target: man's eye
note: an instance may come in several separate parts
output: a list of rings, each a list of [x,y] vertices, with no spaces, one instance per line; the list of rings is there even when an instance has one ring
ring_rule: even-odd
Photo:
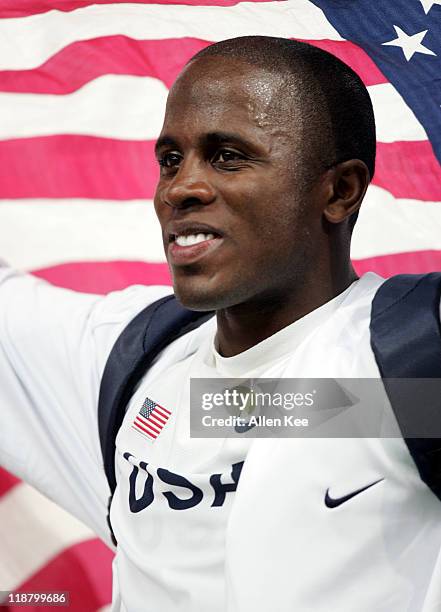
[[[177,167],[181,163],[182,157],[179,153],[171,152],[170,153],[166,153],[160,156],[158,160],[160,166],[164,168],[170,168]]]
[[[230,150],[222,150],[218,152],[217,152],[212,161],[216,163],[223,163],[231,161],[235,161],[239,160],[243,158],[238,152]]]

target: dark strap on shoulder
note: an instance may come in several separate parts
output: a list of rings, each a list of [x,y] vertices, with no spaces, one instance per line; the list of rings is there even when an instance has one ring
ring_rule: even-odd
[[[441,394],[435,394],[424,381],[419,383],[417,379],[441,379],[441,334],[440,317],[441,273],[432,273],[423,275],[398,275],[387,280],[378,290],[373,300],[370,327],[372,348],[390,401],[405,441],[423,480],[441,500],[441,438],[427,437],[441,430]],[[415,431],[430,432],[424,437],[413,437]],[[404,382],[395,379],[409,379]],[[415,401],[415,397],[419,397],[420,401]]]
[[[188,310],[180,305],[172,294],[154,302],[139,313],[121,333],[110,354],[104,370],[99,393],[98,414],[99,433],[105,471],[112,494],[116,487],[115,466],[115,440],[125,415],[128,403],[137,384],[152,364],[157,355],[170,343],[203,323],[213,316],[212,312],[199,312]]]

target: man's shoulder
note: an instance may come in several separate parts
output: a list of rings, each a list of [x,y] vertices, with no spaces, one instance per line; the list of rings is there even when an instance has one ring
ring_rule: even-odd
[[[170,286],[153,286],[133,285],[123,290],[112,292],[103,297],[95,302],[92,310],[89,314],[87,326],[93,337],[97,352],[100,372],[102,372],[112,349],[120,336],[134,318],[144,309],[154,302],[167,295],[173,294]]]
[[[167,295],[172,295],[173,292],[171,286],[156,286],[132,285],[125,289],[109,293],[96,303],[93,316],[94,320],[94,326],[110,324],[127,324],[140,312],[151,304]]]
[[[385,279],[373,272],[367,272],[360,277],[347,292],[338,309],[334,316],[333,328],[340,327],[348,332],[348,328],[368,328],[371,316],[372,303],[378,290],[384,283]]]
[[[344,303],[347,307],[348,305],[362,308],[363,306],[371,304],[374,297],[380,287],[387,280],[376,273],[371,271],[363,274],[355,284],[353,290],[349,292],[347,298]]]

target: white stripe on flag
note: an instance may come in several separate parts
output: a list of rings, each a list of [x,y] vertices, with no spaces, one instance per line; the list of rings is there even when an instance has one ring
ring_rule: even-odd
[[[154,426],[161,428],[164,426],[167,421],[167,419],[164,421],[162,418],[158,417],[156,413],[154,412],[150,415],[149,419]]]
[[[367,87],[374,107],[377,137],[377,141],[382,142],[409,141],[416,141],[427,140],[427,135],[423,127],[417,119],[412,110],[406,103],[392,84],[387,83]]]
[[[139,418],[136,418],[132,426],[135,430],[152,439],[156,439],[159,434],[156,430],[149,425],[141,422]]]
[[[152,200],[138,201],[67,200],[4,200],[0,201],[0,243],[2,247],[2,256],[10,265],[22,269],[36,269],[60,263],[76,261],[137,260],[154,262],[165,261],[160,227],[156,217]]]
[[[140,415],[139,414],[137,418],[134,423],[138,422],[143,426],[144,426],[151,430],[156,434],[160,433],[162,427],[157,423],[155,422],[150,418],[146,419],[144,418]]]
[[[13,590],[19,586],[52,558],[67,547],[84,540],[96,537],[92,532],[79,521],[67,513],[27,484],[21,483],[12,488],[9,492],[0,498],[0,534],[1,550],[3,561],[0,565],[0,584],[2,590]]]
[[[157,137],[162,126],[166,99],[168,90],[160,80],[149,77],[140,77],[125,75],[105,75],[91,81],[75,92],[68,95],[0,93],[0,139],[10,139],[23,137],[44,136],[55,134],[78,134],[130,140],[149,140]]]
[[[161,81],[155,78],[124,75],[105,75],[88,83],[74,93],[64,95],[0,93],[0,139],[9,139],[57,134],[78,134],[128,140],[152,140],[158,136],[162,125],[167,94],[167,89]],[[377,141],[383,142],[427,140],[426,132],[405,102],[392,85],[387,83],[368,87],[374,107],[377,127]]]
[[[427,250],[440,250],[441,207],[439,202],[430,202],[407,199],[396,199],[387,191],[379,187],[371,185],[361,208],[359,219],[355,227],[351,253],[352,258],[359,259],[380,255]]]
[[[0,69],[25,69],[37,67],[64,47],[76,41],[111,35],[120,34],[137,39],[160,39],[190,37],[213,41],[239,36],[256,34],[298,38],[343,40],[327,19],[322,11],[307,0],[291,0],[283,2],[255,3],[244,2],[230,7],[207,6],[138,4],[96,5],[68,12],[54,11],[22,18],[4,19],[0,21]]]
[[[35,269],[71,261],[90,261],[129,260],[159,262],[165,261],[159,224],[151,200],[126,202],[97,200],[28,200],[0,200],[0,242],[2,246],[2,257],[16,268]],[[363,204],[353,239],[352,256],[357,259],[378,255],[440,248],[441,207],[438,202],[431,202],[409,199],[398,199],[382,188],[371,185]],[[26,236],[26,249],[21,241],[17,240],[17,236]]]

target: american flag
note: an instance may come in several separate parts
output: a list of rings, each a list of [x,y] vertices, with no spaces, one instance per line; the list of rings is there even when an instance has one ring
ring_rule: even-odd
[[[171,414],[171,412],[148,398],[146,398],[139,412],[136,416],[133,422],[132,427],[137,431],[148,438],[155,440],[159,435],[167,422]]]
[[[0,0],[0,254],[7,261],[61,286],[100,294],[135,283],[170,283],[151,201],[157,176],[152,147],[161,125],[167,91],[180,69],[193,54],[211,42],[240,35],[261,34],[306,40],[339,56],[360,74],[372,96],[378,129],[377,171],[362,208],[354,237],[352,256],[359,274],[370,269],[386,276],[399,272],[420,272],[441,269],[441,172],[439,164],[441,157],[441,0],[257,0],[245,3],[238,0],[158,0],[154,3],[137,0]],[[71,590],[71,611],[92,612],[110,604],[110,551],[87,529],[16,478],[0,472],[0,590]]]

